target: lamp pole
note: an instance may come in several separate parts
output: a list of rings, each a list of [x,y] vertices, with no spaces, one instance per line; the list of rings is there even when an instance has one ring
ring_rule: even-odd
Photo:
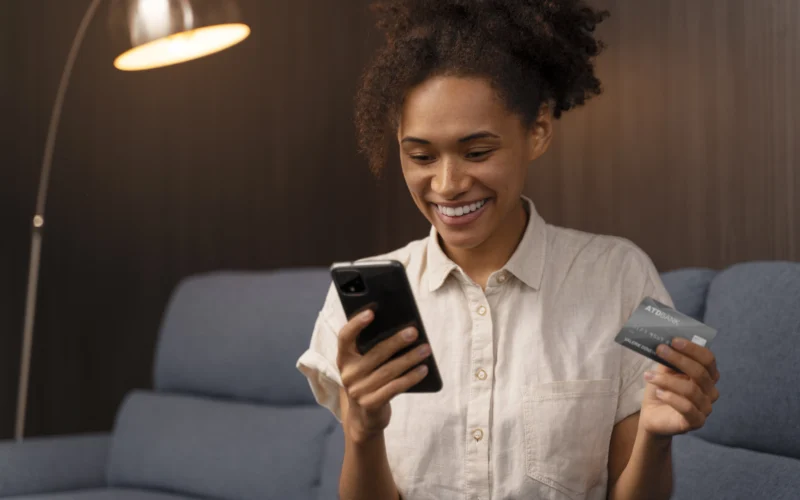
[[[30,368],[37,294],[46,203],[54,149],[65,97],[75,62],[89,26],[102,0],[92,0],[84,16],[73,41],[59,85],[49,125],[39,182],[35,214],[33,220],[24,322],[15,427],[15,439],[20,442],[24,436],[29,386]]]

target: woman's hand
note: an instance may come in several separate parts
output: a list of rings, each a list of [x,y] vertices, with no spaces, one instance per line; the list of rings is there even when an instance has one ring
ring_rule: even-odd
[[[391,415],[390,400],[397,395],[406,391],[424,379],[427,373],[427,368],[424,364],[409,372],[431,354],[430,347],[426,344],[418,347],[398,358],[386,363],[393,355],[415,341],[418,334],[415,328],[407,328],[378,344],[363,356],[358,351],[356,345],[356,337],[374,318],[373,311],[366,311],[351,319],[342,329],[339,334],[337,363],[349,405],[343,426],[346,434],[356,442],[365,442],[378,435],[388,426]]]
[[[657,437],[669,437],[701,428],[712,411],[712,407],[719,397],[719,392],[715,386],[721,376],[717,369],[715,357],[711,351],[682,338],[675,338],[672,343],[673,348],[661,344],[656,353],[684,373],[679,373],[663,365],[659,365],[655,372],[647,372],[644,377],[648,382],[645,390],[639,422],[640,428]]]

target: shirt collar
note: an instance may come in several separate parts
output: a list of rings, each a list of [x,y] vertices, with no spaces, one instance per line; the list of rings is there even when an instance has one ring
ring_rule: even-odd
[[[540,286],[545,264],[546,238],[546,223],[536,211],[533,201],[522,195],[523,202],[526,206],[529,214],[529,220],[521,241],[509,260],[503,268],[531,288],[538,290]],[[432,226],[427,244],[428,283],[430,291],[438,290],[453,271],[460,268],[446,255],[440,245],[437,231]]]

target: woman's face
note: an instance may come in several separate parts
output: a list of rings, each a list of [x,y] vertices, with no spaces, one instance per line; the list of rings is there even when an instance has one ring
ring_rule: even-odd
[[[549,144],[551,133],[551,115],[544,109],[534,126],[526,129],[518,116],[509,111],[485,79],[446,76],[430,78],[410,91],[404,103],[398,133],[403,174],[413,199],[421,212],[434,226],[446,245],[451,248],[472,249],[479,247],[513,219],[512,214],[518,209],[529,163],[543,153]]]

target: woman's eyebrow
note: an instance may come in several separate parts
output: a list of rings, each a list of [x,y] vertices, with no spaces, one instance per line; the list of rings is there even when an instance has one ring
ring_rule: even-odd
[[[478,139],[488,138],[492,138],[499,139],[499,136],[490,132],[486,131],[479,131],[459,139],[458,140],[459,143],[463,143]],[[423,139],[411,136],[407,136],[401,140],[401,143],[411,142],[426,145],[431,145],[430,141]]]
[[[490,132],[486,131],[480,131],[475,133],[474,133],[460,139],[458,142],[463,143],[478,139],[491,138],[499,139],[499,136]]]

